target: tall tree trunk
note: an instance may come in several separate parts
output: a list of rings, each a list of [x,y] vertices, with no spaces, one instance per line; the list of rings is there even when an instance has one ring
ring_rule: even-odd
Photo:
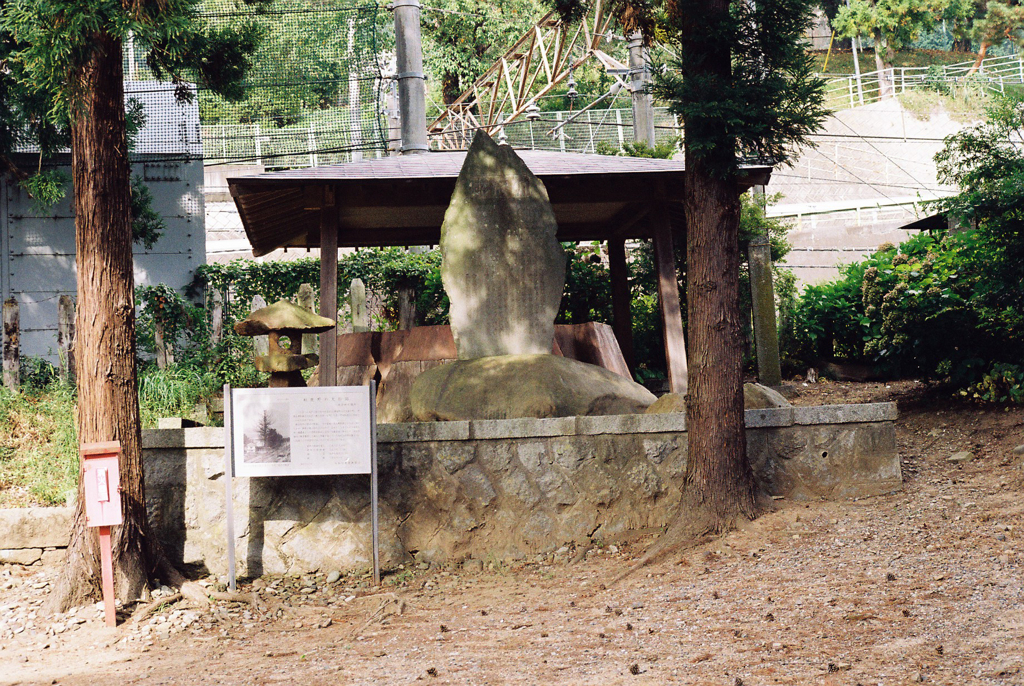
[[[880,31],[875,30],[871,33],[874,41],[874,52],[879,84],[879,98],[885,98],[893,95],[893,87],[889,75],[889,71],[892,67],[893,54],[886,40]]]
[[[715,131],[709,127],[725,125],[719,122],[702,126],[700,130],[718,143],[710,150],[696,151],[685,145],[686,181],[684,189],[684,207],[687,224],[687,282],[689,381],[687,409],[689,450],[685,484],[687,505],[697,509],[698,528],[713,532],[727,528],[739,517],[754,518],[757,514],[757,489],[746,452],[742,368],[743,340],[739,309],[739,236],[740,201],[734,173],[736,156],[735,143],[724,129]],[[683,40],[696,42],[687,53],[704,53],[704,58],[690,69],[693,78],[710,75],[727,84],[731,77],[731,48],[723,41],[712,41],[695,30]],[[729,0],[712,0],[703,6],[712,21],[729,13]],[[691,512],[680,512],[683,519],[691,516]]]
[[[699,160],[687,150],[686,161],[687,174],[684,201],[687,224],[687,279],[689,394],[687,405],[688,457],[685,485],[689,506],[699,508],[703,521],[699,528],[714,531],[726,529],[739,517],[754,518],[758,512],[756,485],[746,451],[742,368],[743,340],[739,303],[739,277],[740,255],[738,236],[740,205],[734,178],[720,178],[705,160]]]
[[[129,171],[126,142],[121,42],[105,34],[96,34],[88,62],[77,76],[79,99],[72,127],[72,162],[76,221],[77,311],[76,324],[78,343],[75,347],[77,376],[79,441],[83,443],[116,440],[121,443],[120,484],[124,524],[114,528],[113,551],[116,595],[123,601],[137,598],[147,582],[150,538],[145,505],[136,371],[132,244],[129,204]],[[53,602],[62,608],[81,603],[97,594],[100,574],[98,540],[95,530],[86,528],[83,489],[80,477],[77,509],[67,557]]]
[[[980,68],[987,55],[987,51],[992,44],[992,42],[987,40],[982,40],[980,46],[978,54],[975,61],[965,76],[970,76],[976,73]]]

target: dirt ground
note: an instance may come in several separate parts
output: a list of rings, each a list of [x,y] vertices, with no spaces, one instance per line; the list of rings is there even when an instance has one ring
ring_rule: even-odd
[[[771,684],[1024,684],[1024,497],[1024,457],[1013,450],[1024,442],[1024,410],[957,404],[945,392],[912,382],[885,384],[826,383],[797,387],[796,404],[898,400],[898,441],[904,469],[905,490],[887,496],[840,502],[776,502],[777,509],[746,527],[607,585],[641,555],[652,536],[609,542],[588,552],[567,549],[540,562],[491,560],[480,569],[469,567],[389,570],[383,590],[371,589],[364,576],[267,578],[240,587],[254,602],[215,602],[209,609],[168,602],[142,621],[127,620],[115,629],[104,629],[94,606],[60,617],[45,617],[37,607],[46,597],[53,569],[7,567],[0,570],[0,684],[408,684],[707,684],[729,686]],[[967,462],[947,459],[963,450],[972,454]]]

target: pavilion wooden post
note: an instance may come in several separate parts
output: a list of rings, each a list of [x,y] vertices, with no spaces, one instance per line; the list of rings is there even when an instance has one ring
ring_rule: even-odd
[[[635,356],[633,344],[630,289],[628,279],[628,269],[625,248],[625,239],[616,237],[608,240],[609,263],[612,289],[613,329],[621,351],[631,375],[635,374]]]
[[[338,209],[335,202],[335,188],[329,185],[324,187],[324,191],[320,211],[320,299],[319,314],[336,322],[338,317],[337,297],[338,263]],[[335,386],[337,377],[337,342],[338,330],[336,328],[321,334],[320,349],[319,378],[321,386]]]
[[[673,243],[670,220],[666,206],[661,202],[652,213],[655,261],[658,284],[659,301],[664,333],[664,341],[667,371],[671,392],[683,395],[687,394],[687,362]]]

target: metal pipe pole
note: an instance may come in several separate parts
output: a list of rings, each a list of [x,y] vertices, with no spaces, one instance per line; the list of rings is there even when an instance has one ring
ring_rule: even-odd
[[[401,139],[400,153],[405,154],[426,152],[429,148],[426,126],[426,113],[421,30],[420,26],[421,6],[418,0],[394,0],[393,5],[396,40],[395,44],[399,98],[399,105],[401,116]]]
[[[856,78],[859,101],[860,105],[864,105],[864,100],[860,66],[859,64],[858,47],[858,36],[854,35],[851,39],[851,45],[854,61],[855,74]],[[849,7],[850,1],[846,0],[846,6]]]
[[[650,79],[645,52],[641,35],[638,31],[631,36],[628,44],[629,52],[630,85],[632,93],[632,100],[634,141],[643,142],[653,148],[655,144],[655,134],[652,97],[648,87]]]

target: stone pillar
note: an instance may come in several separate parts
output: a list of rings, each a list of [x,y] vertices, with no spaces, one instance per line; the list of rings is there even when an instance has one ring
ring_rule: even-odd
[[[770,246],[767,236],[759,236],[751,239],[748,250],[748,257],[754,328],[754,335],[758,366],[759,381],[764,385],[773,386],[781,385],[781,370],[773,282],[772,278]]]
[[[3,339],[3,385],[11,391],[15,391],[19,388],[20,366],[20,315],[18,302],[13,297],[4,301],[2,309]]]
[[[269,338],[265,335],[253,337],[254,355],[258,357],[269,355]],[[268,306],[265,300],[261,295],[257,295],[252,299],[251,306],[251,312],[255,312]]]
[[[223,337],[223,326],[224,322],[223,303],[223,292],[216,288],[212,293],[211,298],[211,342],[215,345],[219,344]]]
[[[61,295],[58,300],[58,332],[57,337],[59,356],[59,376],[61,383],[75,383],[75,376],[74,342],[75,336],[75,301],[70,295]]]
[[[305,310],[312,312],[316,312],[314,305],[314,292],[312,286],[306,282],[300,285],[297,296],[297,305]],[[304,354],[307,353],[318,353],[319,347],[319,336],[315,334],[303,334],[302,339],[300,352]]]

